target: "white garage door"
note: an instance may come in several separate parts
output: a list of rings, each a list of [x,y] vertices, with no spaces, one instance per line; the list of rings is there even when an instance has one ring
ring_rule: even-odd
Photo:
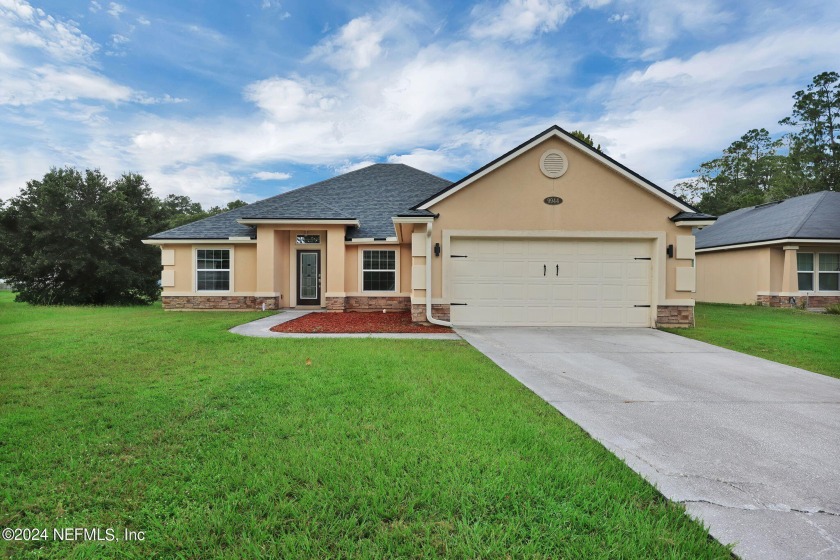
[[[588,239],[584,240],[454,238],[451,243],[449,269],[451,320],[456,325],[609,326],[650,326],[651,297],[651,241],[639,240]]]

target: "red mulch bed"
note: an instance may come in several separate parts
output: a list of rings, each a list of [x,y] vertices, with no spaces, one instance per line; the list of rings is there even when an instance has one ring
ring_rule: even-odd
[[[392,312],[388,313],[374,312],[322,312],[311,313],[301,317],[272,327],[270,331],[285,333],[333,334],[344,333],[453,333],[450,328],[434,325],[418,324],[411,322],[411,312]]]

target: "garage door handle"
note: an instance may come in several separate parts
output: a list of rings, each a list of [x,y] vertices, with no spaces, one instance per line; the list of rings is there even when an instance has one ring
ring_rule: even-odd
[[[560,277],[559,276],[559,264],[557,264],[556,267],[556,276]]]
[[[544,276],[546,276],[547,269],[547,265],[544,265]]]

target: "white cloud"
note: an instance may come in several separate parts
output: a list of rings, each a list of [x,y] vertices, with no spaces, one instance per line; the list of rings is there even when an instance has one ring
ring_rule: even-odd
[[[94,99],[113,103],[130,100],[133,94],[130,88],[117,84],[105,77],[84,68],[58,68],[54,66],[46,65],[36,68],[27,69],[25,76],[8,76],[0,93],[0,104],[17,106],[34,104],[47,100],[63,101],[81,99]]]
[[[391,46],[398,49],[408,43],[410,32],[422,19],[418,13],[408,8],[394,7],[380,14],[361,16],[353,19],[343,26],[334,34],[328,37],[315,46],[309,55],[308,60],[321,60],[340,71],[361,70],[369,67],[387,52],[386,44],[390,39]]]
[[[136,20],[138,24],[145,26],[151,25],[151,21],[147,18],[143,16],[139,16]]]
[[[377,163],[372,160],[363,160],[355,162],[343,164],[338,166],[334,168],[337,174],[342,174],[347,173],[368,167]]]
[[[4,86],[0,89],[0,105],[24,106],[47,101],[71,101],[84,99],[111,103],[134,102],[143,104],[180,102],[185,100],[168,96],[152,97],[115,82],[103,74],[95,58],[100,49],[99,45],[81,31],[75,22],[61,21],[21,0],[1,0],[0,5],[0,78]],[[112,34],[109,41],[109,54],[119,54],[118,49],[130,41],[128,35]]]
[[[608,19],[608,23],[619,23],[628,21],[630,17],[627,13],[620,14],[618,13],[613,13]]]
[[[102,8],[100,3],[95,0],[91,0],[91,1],[89,5],[89,10],[90,12],[95,13],[99,12]]]
[[[277,12],[277,16],[281,21],[292,16],[288,11],[282,10],[282,3],[275,0],[262,0],[260,7],[264,10],[273,10]]]
[[[518,42],[523,42],[540,33],[555,31],[573,15],[574,10],[568,0],[507,0],[500,5],[479,4],[474,7],[472,14],[475,20],[469,29],[470,35],[475,38],[485,38],[511,40]]]
[[[59,21],[48,15],[43,10],[33,8],[28,3],[21,0],[6,0],[0,4],[0,51],[8,54],[27,48],[37,49],[56,62],[89,63],[93,55],[98,49],[96,43],[81,32],[74,23]]]
[[[253,178],[264,181],[275,181],[288,180],[293,176],[291,174],[283,172],[272,172],[262,171],[260,172],[254,173],[250,176]]]
[[[304,80],[276,77],[253,83],[246,87],[244,94],[246,98],[271,115],[276,122],[287,122],[315,116],[337,106],[336,92],[330,92]]]
[[[616,7],[622,9],[612,17],[620,16],[622,22],[631,19],[637,23],[637,37],[641,40],[642,48],[639,52],[632,51],[623,55],[631,58],[637,56],[649,60],[658,58],[673,42],[686,36],[701,37],[705,39],[712,37],[723,38],[729,24],[737,20],[731,9],[736,5],[723,3],[718,0],[619,0]],[[610,18],[613,23],[617,21]]]
[[[684,58],[672,58],[651,64],[645,69],[624,75],[607,87],[597,91],[603,98],[607,111],[595,120],[575,124],[598,138],[605,150],[642,174],[651,173],[652,180],[668,183],[712,154],[716,154],[749,129],[764,127],[774,133],[783,130],[776,122],[791,112],[791,93],[801,88],[818,72],[833,66],[840,55],[840,30],[828,25],[823,27],[795,28],[766,37],[751,38],[728,44]]]
[[[120,15],[125,12],[126,8],[120,4],[112,1],[109,5],[107,12],[113,17],[119,19]]]

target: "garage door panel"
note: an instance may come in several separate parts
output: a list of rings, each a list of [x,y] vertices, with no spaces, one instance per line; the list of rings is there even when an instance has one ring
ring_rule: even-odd
[[[625,300],[629,302],[633,302],[637,304],[643,304],[648,302],[650,297],[648,286],[638,285],[628,285],[626,288],[626,296]]]
[[[602,268],[603,278],[608,279],[622,279],[625,275],[625,263],[607,262],[603,262]]]
[[[650,307],[634,308],[633,305],[649,305],[651,260],[636,260],[650,256],[652,243],[646,241],[626,240],[598,240],[502,239],[453,239],[450,253],[468,255],[463,259],[452,259],[449,271],[451,302],[468,304],[451,307],[452,323],[467,325],[577,325],[648,326],[650,322]]]

